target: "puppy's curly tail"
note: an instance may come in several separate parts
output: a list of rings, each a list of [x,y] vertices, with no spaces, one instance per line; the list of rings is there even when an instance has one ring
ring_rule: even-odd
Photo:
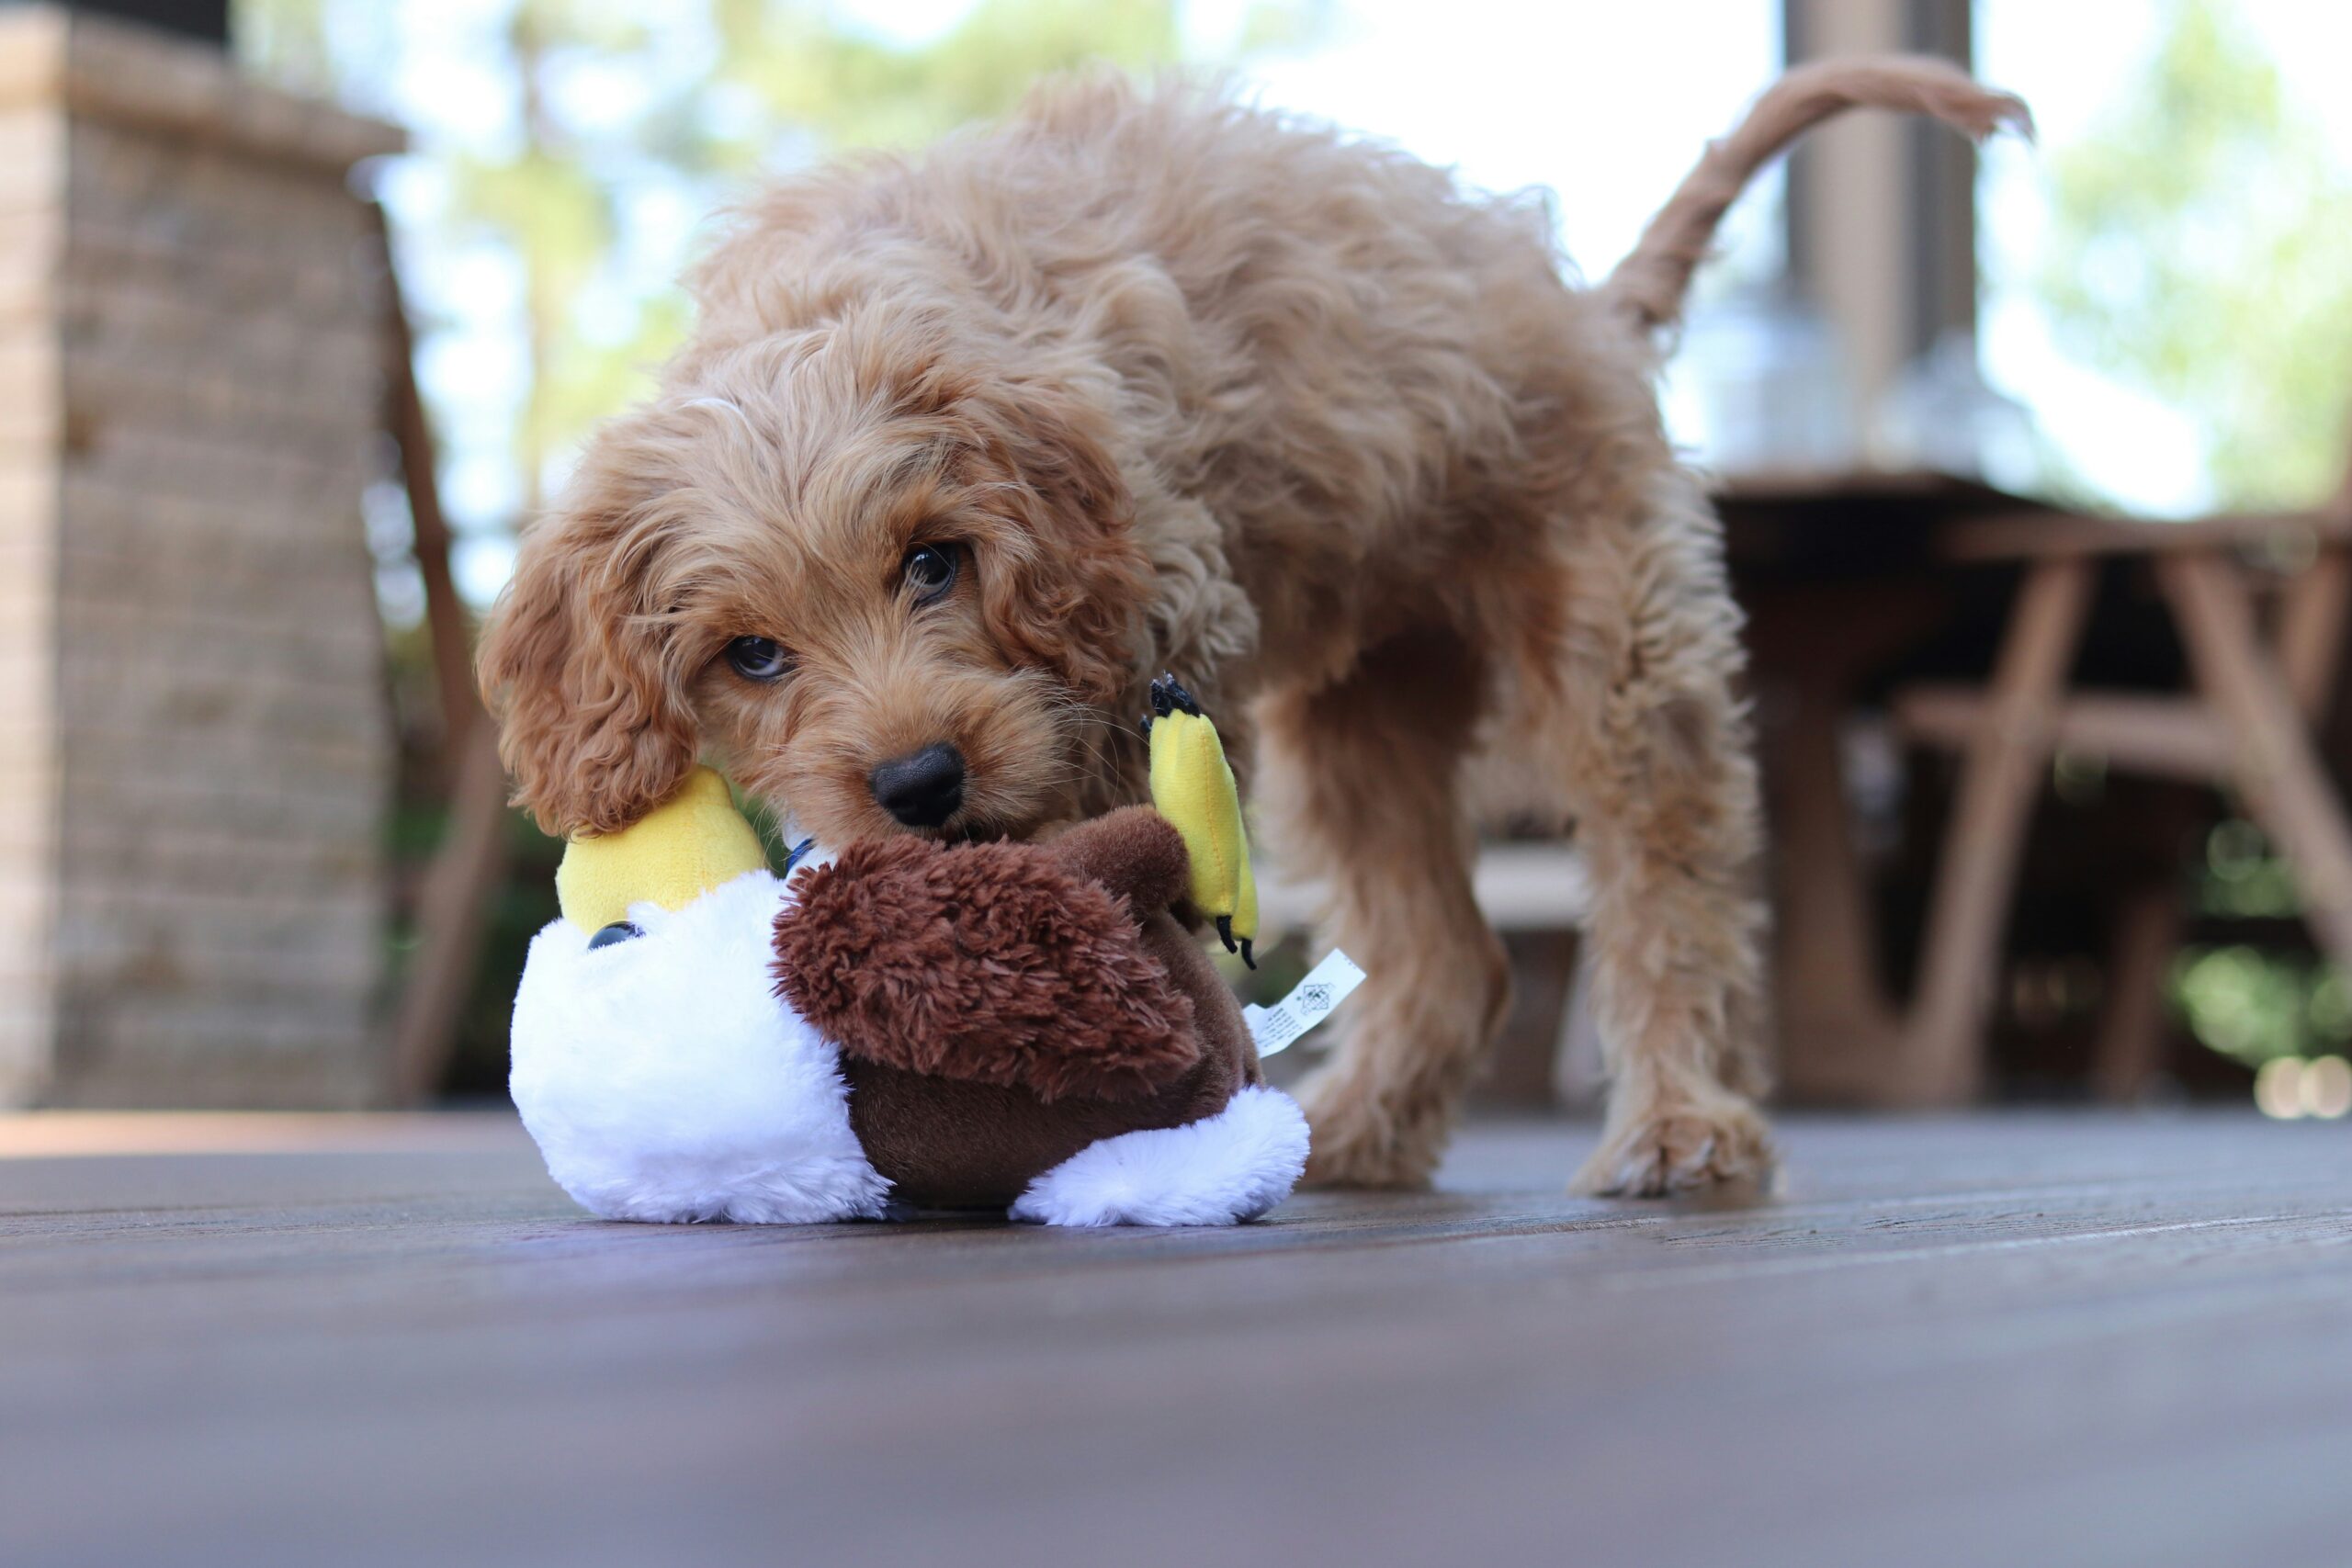
[[[1758,171],[1813,126],[1855,107],[1873,107],[1928,115],[1979,141],[2004,127],[2031,138],[2031,115],[2022,99],[1982,86],[1958,67],[1928,56],[1884,56],[1818,62],[1791,69],[1761,96],[1732,133],[1714,142],[1648,224],[1636,246],[1613,270],[1600,289],[1617,310],[1644,331],[1669,324],[1679,317],[1691,276],[1706,253],[1722,217]]]

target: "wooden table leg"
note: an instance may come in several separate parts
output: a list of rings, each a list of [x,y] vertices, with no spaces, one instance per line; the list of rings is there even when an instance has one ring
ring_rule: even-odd
[[[1759,754],[1770,820],[1775,954],[1774,998],[1781,1084],[1791,1096],[1805,1101],[1871,1105],[1883,1102],[1890,1070],[1897,1065],[1902,1022],[1882,990],[1870,883],[1856,843],[1841,746],[1862,678],[1938,627],[1949,615],[1949,601],[1940,586],[1877,584],[1862,592],[1843,585],[1776,589],[1751,599],[1751,643],[1757,652]]]
[[[2322,546],[2311,562],[2293,579],[2285,591],[2277,636],[2279,665],[2293,696],[2308,720],[2316,725],[2324,720],[2341,663],[2347,601],[2352,599],[2352,559],[2341,547]]]
[[[389,426],[400,447],[438,684],[450,799],[449,825],[422,883],[416,916],[420,942],[398,1004],[386,1074],[389,1095],[396,1104],[423,1104],[437,1089],[477,971],[492,899],[503,875],[509,844],[506,786],[494,729],[475,690],[468,615],[453,584],[450,536],[437,490],[435,444],[413,374],[413,343],[397,277],[390,267],[389,233],[380,207],[371,209],[386,258],[385,336]]]
[[[2092,1086],[2102,1100],[2128,1105],[2143,1099],[2154,1085],[2163,1067],[2162,1050],[2165,1040],[2165,978],[2179,942],[2184,921],[2183,900],[2176,879],[2166,878],[2127,894],[2116,914],[2109,949],[2102,1011],[2091,1066]]]
[[[424,876],[415,914],[420,943],[395,1016],[390,1069],[390,1096],[395,1104],[415,1105],[431,1100],[446,1069],[462,1010],[477,973],[481,940],[489,920],[489,904],[507,864],[510,824],[505,775],[500,761],[494,727],[484,721],[474,724],[464,743],[447,833]]]
[[[1785,718],[1764,736],[1763,758],[1773,815],[1772,857],[1781,1077],[1787,1092],[1804,1100],[1841,1103],[1874,1103],[1900,1036],[1899,1023],[1880,992],[1868,884],[1855,845],[1841,750],[1846,694],[1840,683],[1813,679],[1796,686]]]
[[[1997,976],[1999,953],[2025,833],[2049,757],[2058,705],[2088,611],[2096,565],[2076,557],[2044,560],[2029,566],[1989,686],[1987,717],[1964,751],[1960,789],[1939,863],[1922,955],[1920,990],[1907,1029],[1897,1099],[1917,1104],[1959,1104],[1975,1096],[1983,1077],[1983,1032]]]
[[[2324,951],[2340,964],[2352,965],[2352,834],[2294,698],[2262,642],[2244,583],[2232,564],[2213,551],[2195,551],[2160,557],[2156,573],[2186,644],[2198,685],[2236,741],[2234,776],[2250,812],[2292,868],[2305,917]]]

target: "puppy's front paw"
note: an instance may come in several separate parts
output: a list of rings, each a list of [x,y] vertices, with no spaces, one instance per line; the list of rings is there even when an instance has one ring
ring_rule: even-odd
[[[1392,1190],[1422,1190],[1428,1187],[1443,1143],[1444,1124],[1442,1115],[1397,1117],[1362,1088],[1327,1065],[1300,1086],[1299,1098],[1312,1129],[1312,1142],[1304,1181],[1307,1186]]]
[[[1589,1196],[1657,1197],[1725,1182],[1764,1182],[1773,1170],[1774,1157],[1769,1130],[1762,1117],[1745,1101],[1726,1097],[1705,1105],[1663,1106],[1606,1131],[1602,1142],[1575,1178],[1571,1190]]]

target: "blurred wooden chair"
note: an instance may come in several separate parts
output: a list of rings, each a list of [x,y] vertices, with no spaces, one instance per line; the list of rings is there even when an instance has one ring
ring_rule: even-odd
[[[1942,530],[1937,551],[1952,564],[2006,563],[2023,573],[1990,679],[1982,684],[1920,684],[1898,692],[1893,707],[1899,731],[1913,741],[1958,752],[1962,773],[1933,889],[1917,990],[1887,1068],[1885,1099],[1947,1105],[1973,1098],[1984,1080],[1984,1040],[2026,831],[2055,753],[2095,754],[2115,770],[2237,790],[2250,815],[2292,867],[2305,919],[2322,952],[2352,969],[2352,823],[2323,762],[2318,732],[2339,680],[2352,576],[2352,474],[2344,486],[2327,505],[2304,513],[2165,524],[2041,514],[1962,521]],[[2153,1077],[2162,1028],[2161,987],[2183,926],[2177,888],[2152,887],[2130,897],[2111,939],[2107,1003],[2094,1072],[2103,1093],[2127,1100]],[[2101,567],[2120,560],[2147,568],[2187,658],[2188,688],[2176,694],[2074,689],[2069,684]]]

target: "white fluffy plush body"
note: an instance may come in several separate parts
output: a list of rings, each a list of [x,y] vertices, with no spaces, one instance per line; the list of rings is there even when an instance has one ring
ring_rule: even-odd
[[[869,1163],[853,1130],[838,1048],[776,997],[771,972],[773,922],[792,895],[769,871],[748,871],[673,912],[649,901],[628,910],[641,935],[592,949],[590,934],[560,918],[534,938],[515,1002],[510,1091],[555,1180],[586,1209],[605,1219],[650,1222],[816,1223],[883,1216],[890,1185]],[[1013,1218],[1057,1225],[1224,1225],[1255,1218],[1288,1195],[1305,1167],[1308,1130],[1295,1103],[1276,1090],[1244,1087],[1220,1113],[1182,1127],[1134,1132],[1099,1141],[1037,1178],[1012,1208]]]
[[[559,919],[534,938],[517,996],[512,1034],[511,1094],[557,1182],[594,1214],[615,1220],[806,1223],[879,1215],[889,1186],[868,1162],[851,1127],[836,1048],[775,997],[770,971],[771,929],[788,894],[769,871],[747,872],[673,912],[649,902],[629,910],[644,935],[592,950],[589,934]]]

